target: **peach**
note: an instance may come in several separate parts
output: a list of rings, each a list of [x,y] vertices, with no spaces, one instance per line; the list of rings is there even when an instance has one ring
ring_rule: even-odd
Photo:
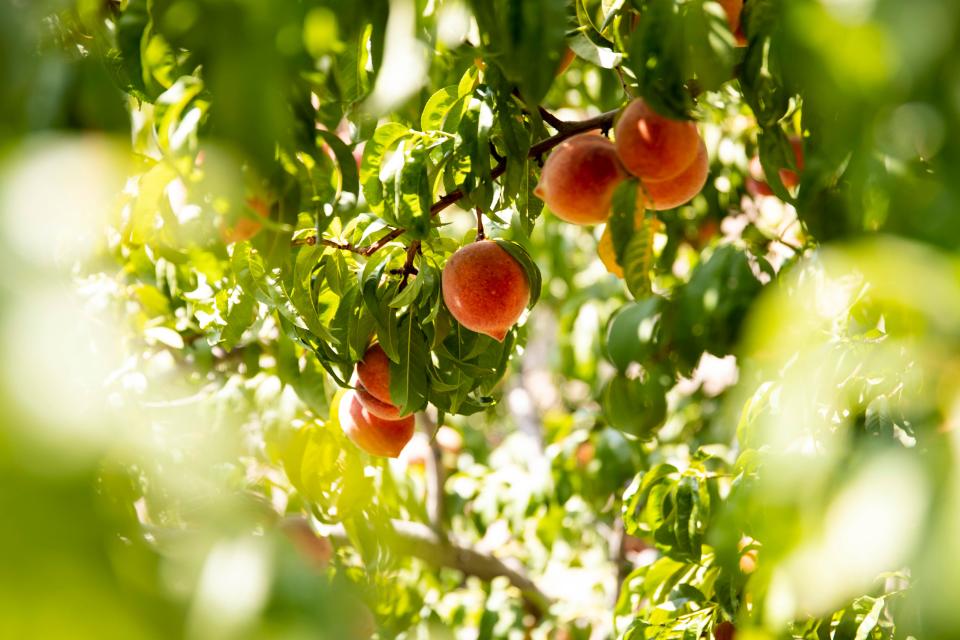
[[[340,402],[338,414],[341,427],[350,440],[359,447],[371,455],[396,458],[414,435],[415,421],[413,415],[397,420],[385,420],[368,412],[361,403],[356,392],[351,390],[344,394]]]
[[[390,361],[380,344],[374,344],[368,348],[360,362],[357,363],[355,371],[359,383],[369,395],[385,404],[392,404],[390,393]]]
[[[707,180],[709,169],[709,160],[705,144],[701,140],[697,154],[692,164],[675,177],[663,181],[641,180],[641,185],[638,189],[638,207],[659,210],[672,209],[688,202],[702,190]]]
[[[646,180],[662,181],[676,176],[693,163],[698,152],[700,139],[696,126],[693,122],[670,119],[656,113],[641,99],[634,99],[623,111],[615,127],[615,145],[623,166],[632,174]]]
[[[508,332],[521,316],[530,299],[530,286],[524,269],[509,253],[492,240],[482,240],[460,248],[449,259],[443,269],[441,278],[442,294],[445,304],[455,319],[466,328],[489,336],[502,342]]]
[[[357,382],[355,388],[359,400],[366,410],[374,416],[387,420],[397,420],[406,416],[401,413],[398,407],[390,403],[383,402],[368,392],[363,385]]]
[[[390,362],[382,347],[377,343],[367,349],[362,360],[357,363],[354,376],[351,382],[356,390],[358,399],[367,411],[380,418],[387,420],[397,420],[410,414],[402,414],[399,408],[393,404],[390,392]]]
[[[736,632],[734,625],[728,621],[722,621],[714,629],[714,636],[716,640],[734,640]]]
[[[617,185],[628,176],[618,158],[615,146],[605,137],[591,133],[586,133],[574,136],[557,146],[548,157],[542,171],[540,181],[534,191],[535,195],[544,201],[551,211],[562,220],[577,224],[594,224],[605,221],[610,215],[612,199]]]
[[[725,12],[730,30],[734,35],[737,46],[746,46],[747,40],[742,28],[741,17],[743,6],[743,0],[718,0]]]

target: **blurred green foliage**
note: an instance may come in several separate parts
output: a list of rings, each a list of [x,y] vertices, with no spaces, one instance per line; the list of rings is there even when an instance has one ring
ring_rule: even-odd
[[[952,145],[960,120],[956,91],[960,5],[934,0],[746,0],[741,21],[747,46],[738,48],[721,3],[708,0],[300,0],[10,0],[0,3],[0,187],[2,407],[0,438],[0,636],[48,638],[721,638],[732,621],[738,638],[945,638],[954,635],[960,507],[958,416],[960,164]],[[610,224],[624,282],[605,273],[595,254],[601,231],[561,224],[533,194],[545,150],[575,122],[618,108],[637,95],[665,115],[697,121],[710,152],[710,181],[690,204],[636,220],[630,188],[619,193]],[[502,343],[461,327],[444,306],[439,279],[448,256],[475,236],[476,218],[522,265],[534,290],[530,312]],[[336,410],[357,361],[375,338],[392,360],[392,400],[417,414],[421,430],[396,462],[370,458],[339,429]],[[577,55],[570,69],[557,73],[566,47]],[[784,184],[783,169],[800,174],[799,187]]]

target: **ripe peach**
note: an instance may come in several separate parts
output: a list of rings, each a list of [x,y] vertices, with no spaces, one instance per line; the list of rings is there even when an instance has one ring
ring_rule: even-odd
[[[627,174],[617,156],[616,148],[607,138],[595,134],[585,133],[570,138],[553,150],[544,165],[539,183],[533,192],[544,201],[553,213],[562,220],[577,224],[593,224],[602,222],[609,217],[614,192],[619,183],[626,178]]]
[[[415,420],[412,415],[395,421],[385,420],[372,414],[365,409],[357,396],[356,392],[351,390],[344,395],[340,402],[338,414],[341,427],[346,435],[360,448],[372,455],[396,458],[414,435]]]
[[[489,336],[502,342],[507,332],[519,319],[530,299],[530,287],[526,274],[520,264],[493,240],[482,240],[462,247],[449,258],[442,272],[442,296],[447,307],[455,319],[466,328]]]
[[[392,404],[390,393],[390,361],[380,344],[374,344],[368,348],[360,362],[357,363],[355,371],[360,384],[370,396],[383,403]]]
[[[730,621],[722,621],[714,629],[714,636],[716,640],[733,640],[735,637],[735,627]]]
[[[638,206],[656,210],[672,209],[689,201],[702,190],[706,182],[709,170],[709,160],[705,145],[701,139],[697,154],[692,164],[675,177],[663,181],[641,180],[642,185],[638,189]]]
[[[743,0],[718,0],[725,11],[730,31],[734,34],[737,46],[746,46],[747,41],[742,29],[741,16],[743,8]]]
[[[400,409],[396,406],[390,403],[383,402],[371,394],[357,381],[355,385],[358,399],[367,411],[376,417],[388,420],[397,420],[405,416],[401,414]]]
[[[676,176],[693,163],[698,152],[700,139],[696,126],[693,122],[670,119],[656,113],[641,99],[635,99],[625,108],[615,126],[615,145],[623,166],[631,173],[645,180],[663,181]]]

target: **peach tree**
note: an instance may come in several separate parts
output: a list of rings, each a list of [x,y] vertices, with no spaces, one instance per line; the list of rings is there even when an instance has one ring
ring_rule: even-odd
[[[87,536],[48,543],[70,557],[94,557],[72,568],[111,607],[103,622],[75,628],[81,637],[123,637],[682,638],[945,638],[958,622],[950,597],[957,575],[957,399],[960,296],[956,256],[960,179],[950,143],[959,125],[956,96],[942,87],[956,78],[958,10],[940,3],[670,0],[62,0],[0,9],[7,88],[0,132],[13,148],[67,132],[93,164],[104,144],[114,159],[91,173],[114,188],[91,256],[68,266],[71,282],[111,322],[126,359],[103,383],[110,419],[125,424],[66,495],[52,491],[10,501],[14,516],[44,502],[70,513]],[[26,546],[11,574],[24,582],[42,548]],[[0,590],[12,602],[48,602],[34,590]],[[31,636],[34,614],[12,613],[12,629]],[[12,483],[34,483],[33,472],[10,463]],[[73,603],[58,614],[67,622],[85,617]],[[73,185],[67,172],[50,182]]]

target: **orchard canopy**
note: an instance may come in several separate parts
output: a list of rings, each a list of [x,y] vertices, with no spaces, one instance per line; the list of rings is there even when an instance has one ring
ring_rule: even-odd
[[[48,640],[335,640],[948,639],[960,634],[960,2],[949,0],[0,0],[0,638]]]

